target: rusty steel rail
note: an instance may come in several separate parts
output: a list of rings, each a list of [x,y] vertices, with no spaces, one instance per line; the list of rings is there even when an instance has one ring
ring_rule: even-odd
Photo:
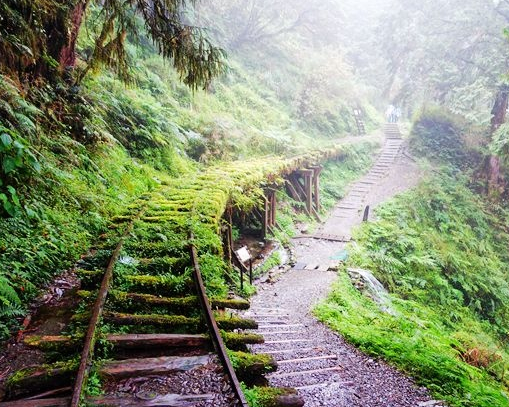
[[[129,224],[111,256],[103,277],[99,291],[93,309],[84,343],[79,366],[74,385],[71,399],[69,407],[79,407],[83,394],[84,389],[86,385],[92,362],[96,339],[96,334],[97,326],[101,318],[108,293],[113,277],[113,273],[114,267],[119,257],[126,238],[132,230],[134,225],[135,220],[139,219],[145,211],[144,207],[129,223]]]
[[[212,341],[222,364],[226,371],[231,383],[233,391],[243,407],[248,407],[247,401],[243,393],[233,367],[227,353],[227,351],[223,341],[213,314],[211,306],[206,293],[199,265],[198,257],[196,249],[192,243],[190,249],[191,258],[193,265],[193,275],[200,304],[205,314],[206,322],[210,332]],[[194,238],[192,234],[190,236],[191,243]]]

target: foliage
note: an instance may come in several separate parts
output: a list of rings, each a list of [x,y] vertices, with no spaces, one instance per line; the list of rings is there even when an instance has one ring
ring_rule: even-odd
[[[141,0],[137,1],[124,2],[116,0],[112,0],[104,2],[98,1],[94,2],[98,8],[99,18],[92,20],[96,25],[99,20],[101,26],[89,32],[96,33],[93,51],[88,59],[86,68],[80,75],[81,79],[90,70],[97,70],[99,66],[104,65],[116,71],[120,78],[126,81],[131,79],[130,70],[131,66],[126,49],[127,34],[133,39],[137,39],[144,34],[148,34],[151,40],[156,44],[158,53],[164,58],[169,60],[179,74],[182,81],[194,89],[200,86],[205,88],[209,85],[212,79],[224,71],[224,52],[213,46],[201,29],[184,23],[183,14],[187,2],[180,0],[156,0],[150,3]],[[144,26],[144,30],[140,26],[136,18],[141,16]]]
[[[410,136],[411,146],[415,152],[433,159],[438,159],[444,163],[456,165],[461,164],[465,159],[465,145],[462,136],[463,129],[459,118],[438,107],[424,108],[417,117],[413,125]]]
[[[88,10],[93,16],[89,19],[95,23],[93,29],[87,31],[87,35],[93,35],[93,45],[87,59],[86,67],[79,72],[78,83],[91,70],[96,71],[102,66],[106,66],[114,71],[125,81],[131,81],[131,64],[126,48],[128,34],[131,41],[137,41],[146,36],[156,44],[158,53],[171,63],[180,76],[182,81],[193,88],[208,86],[212,78],[224,71],[224,52],[211,44],[201,29],[185,23],[183,15],[188,2],[179,0],[156,0],[149,3],[141,0],[125,2],[116,0],[102,1],[89,0],[68,2],[60,0],[39,0],[35,1],[5,1],[0,7],[0,54],[5,55],[2,70],[17,74],[21,79],[26,75],[33,79],[43,77],[54,82],[61,78],[73,82],[72,73],[70,79],[67,67],[74,68],[76,64],[75,50],[77,35]]]
[[[341,273],[339,281],[329,299],[316,310],[320,318],[345,335],[347,339],[368,353],[383,357],[414,376],[419,383],[428,387],[436,398],[445,399],[452,406],[507,406],[506,364],[509,359],[509,350],[505,345],[509,296],[507,257],[504,248],[509,240],[500,216],[507,216],[504,212],[494,213],[466,187],[464,179],[438,175],[414,190],[401,196],[386,204],[377,212],[378,220],[363,226],[356,234],[357,245],[351,246],[349,265],[370,269],[390,292],[392,301],[389,312],[384,311],[354,288],[346,273]]]
[[[487,2],[480,0],[453,0],[446,3],[434,0],[411,2],[404,0],[396,0],[389,3],[372,33],[372,39],[369,44],[378,50],[374,55],[387,63],[384,65],[380,63],[372,66],[376,69],[381,69],[384,74],[381,79],[378,73],[370,70],[369,75],[373,74],[384,83],[384,98],[406,106],[410,112],[427,103],[435,103],[465,117],[472,122],[486,125],[490,119],[490,111],[494,98],[494,90],[503,80],[502,75],[506,74],[507,43],[503,33],[509,22],[508,3],[504,1]],[[465,40],[464,32],[476,32]]]
[[[271,181],[279,182],[279,174],[298,164],[289,159],[276,159],[296,155],[312,148],[323,150],[320,154],[306,156],[306,162],[312,163],[340,149],[330,149],[330,137],[343,135],[351,121],[349,106],[358,99],[352,83],[354,78],[340,53],[332,50],[320,59],[301,57],[314,52],[310,43],[304,51],[287,39],[263,50],[270,58],[239,54],[232,58],[228,74],[208,87],[209,93],[194,91],[180,82],[182,75],[203,85],[214,72],[202,71],[204,82],[200,82],[196,69],[205,69],[209,61],[218,69],[217,60],[195,61],[195,77],[181,53],[184,71],[171,68],[159,52],[171,56],[170,42],[160,49],[149,41],[152,26],[140,15],[146,2],[64,2],[60,0],[40,0],[29,2],[4,1],[0,6],[0,53],[5,56],[0,65],[0,138],[0,275],[16,293],[19,303],[13,297],[3,302],[1,321],[10,326],[17,324],[16,316],[53,276],[69,266],[100,236],[111,235],[108,226],[111,218],[126,213],[139,196],[165,183],[165,192],[177,191],[185,199],[201,190],[182,210],[196,210],[198,214],[187,223],[175,208],[151,208],[154,212],[146,224],[158,223],[153,232],[169,239],[168,245],[151,246],[147,249],[172,246],[180,256],[190,228],[194,231],[196,242],[204,252],[205,274],[212,291],[224,292],[226,288],[222,273],[230,273],[220,259],[221,244],[217,236],[216,223],[227,203],[250,209],[261,202],[260,180],[269,177]],[[301,61],[316,61],[306,67],[306,77],[311,80],[314,71],[322,67],[320,92],[312,97],[316,109],[300,121],[296,112],[297,98],[306,98],[287,81],[288,73],[300,73],[292,62],[298,50]],[[174,52],[206,42],[203,31],[192,29],[192,15],[183,14],[184,2],[164,1],[166,7],[176,6],[179,27],[191,35],[175,46]],[[77,43],[77,63],[75,71],[64,66],[73,66],[74,26],[82,27]],[[217,160],[229,161],[251,159],[237,171],[236,164],[224,165],[225,171],[218,169]],[[75,74],[97,69],[97,75],[86,75],[77,87]],[[341,78],[328,78],[336,63],[341,64]],[[157,217],[164,214],[169,227],[161,229]],[[212,165],[208,176],[200,173],[202,164]],[[118,75],[128,74],[130,80],[128,88]],[[81,16],[80,4],[89,6]],[[61,50],[70,51],[65,60]],[[271,154],[260,161],[254,158]],[[327,55],[335,56],[329,64]],[[334,96],[329,102],[329,88]],[[180,241],[171,238],[173,231]],[[210,50],[206,45],[200,52]]]

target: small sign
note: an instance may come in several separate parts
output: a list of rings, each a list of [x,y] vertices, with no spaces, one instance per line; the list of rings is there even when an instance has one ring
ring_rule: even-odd
[[[244,246],[239,249],[236,252],[241,262],[245,262],[251,259],[251,256],[246,246]]]

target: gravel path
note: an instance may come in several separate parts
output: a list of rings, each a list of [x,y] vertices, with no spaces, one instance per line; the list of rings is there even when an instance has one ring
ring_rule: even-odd
[[[336,272],[327,271],[334,257],[344,249],[345,242],[329,240],[333,238],[349,240],[352,228],[361,222],[366,205],[373,207],[398,193],[416,185],[419,179],[419,168],[402,153],[404,146],[402,140],[389,134],[379,157],[368,174],[351,186],[349,193],[332,211],[327,221],[313,234],[316,238],[300,238],[293,241],[297,260],[296,266],[280,276],[275,283],[258,283],[258,295],[253,298],[251,309],[246,313],[258,321],[260,326],[258,332],[264,335],[266,343],[252,347],[255,352],[272,353],[278,362],[278,370],[269,376],[270,385],[295,387],[304,398],[308,407],[361,407],[421,407],[442,406],[440,402],[432,400],[425,388],[419,388],[408,378],[382,361],[372,359],[351,346],[341,337],[316,320],[310,313],[312,306],[325,297],[336,277]]]

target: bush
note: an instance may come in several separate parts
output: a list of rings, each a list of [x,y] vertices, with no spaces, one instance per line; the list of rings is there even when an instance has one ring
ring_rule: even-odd
[[[462,163],[465,159],[465,145],[462,137],[463,127],[462,123],[458,116],[452,114],[438,107],[423,109],[415,121],[410,134],[410,142],[412,150],[421,155],[447,163],[458,165]]]

